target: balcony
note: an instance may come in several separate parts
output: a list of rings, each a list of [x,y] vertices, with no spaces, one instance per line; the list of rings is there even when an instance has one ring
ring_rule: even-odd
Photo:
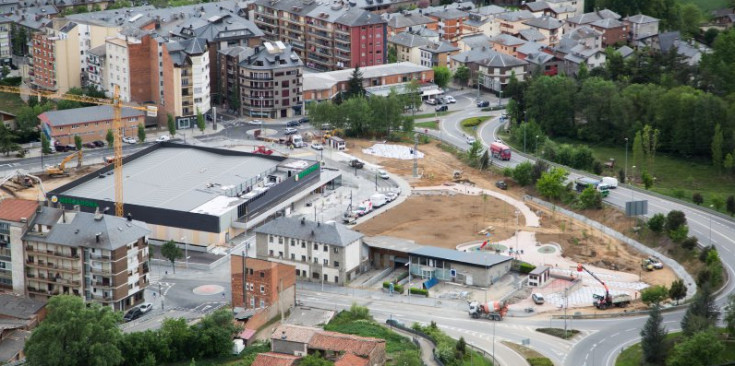
[[[335,52],[335,57],[339,60],[350,62],[351,60],[351,56],[348,54],[343,54],[339,52]]]
[[[331,40],[331,37],[329,33],[324,31],[312,29],[310,28],[309,32],[308,33],[317,37],[319,37],[325,39]]]
[[[271,75],[265,76],[248,76],[243,75],[239,76],[243,79],[252,80],[273,80],[273,78]]]
[[[349,46],[345,46],[341,44],[335,43],[335,48],[349,52],[351,51],[350,47]],[[340,55],[339,54],[338,52],[334,54],[336,54],[336,55]]]
[[[346,35],[348,38],[350,34],[350,30],[348,29],[344,29],[339,27],[335,27],[334,30],[335,34],[344,35]]]
[[[111,269],[99,268],[90,267],[89,270],[90,273],[99,274],[104,274],[108,275],[112,274]]]
[[[94,281],[92,283],[91,281],[91,286],[95,287],[99,289],[112,289],[114,288],[112,283],[108,282]]]
[[[273,20],[269,18],[265,18],[260,16],[257,16],[255,20],[255,23],[258,24],[269,25],[267,26],[277,27],[278,25],[277,21]]]

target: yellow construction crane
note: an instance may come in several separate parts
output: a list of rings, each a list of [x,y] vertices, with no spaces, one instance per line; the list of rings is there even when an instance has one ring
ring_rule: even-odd
[[[60,99],[100,105],[108,105],[113,107],[114,115],[113,122],[114,144],[114,164],[115,186],[115,215],[121,217],[124,215],[123,208],[123,183],[122,160],[122,132],[121,134],[122,124],[121,118],[122,112],[122,108],[128,108],[137,110],[146,111],[148,116],[156,117],[157,113],[157,106],[140,106],[124,104],[120,97],[119,86],[115,85],[113,99],[97,98],[92,97],[35,90],[25,90],[17,87],[7,86],[0,86],[0,92],[19,94],[33,96],[37,96],[39,100],[43,97],[50,99]]]

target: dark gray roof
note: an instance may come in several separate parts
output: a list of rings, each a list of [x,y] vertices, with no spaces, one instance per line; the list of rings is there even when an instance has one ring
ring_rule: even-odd
[[[487,58],[492,57],[493,53],[498,53],[490,47],[484,47],[478,47],[471,50],[467,51],[451,56],[451,60],[452,59],[460,63],[469,63],[478,62],[482,60]]]
[[[560,20],[547,16],[542,17],[530,19],[524,22],[524,24],[537,28],[544,29],[556,29],[561,28],[563,24]]]
[[[363,237],[363,234],[349,229],[343,225],[336,223],[317,223],[317,222],[287,217],[281,217],[256,228],[256,233],[275,235],[302,240],[306,240],[321,243],[343,247]]]
[[[30,231],[24,236],[24,240],[74,247],[82,247],[109,250],[113,250],[133,243],[140,239],[149,235],[150,231],[146,228],[144,223],[135,220],[129,221],[125,218],[108,215],[83,212],[68,212],[63,213],[60,221],[52,225],[50,231],[42,234]],[[53,207],[42,207],[42,210],[61,210]],[[99,233],[99,241],[96,240]]]
[[[674,46],[676,41],[680,39],[680,33],[677,31],[668,32],[660,33],[658,37],[660,50],[663,52],[667,52]]]
[[[526,43],[526,41],[508,34],[500,34],[497,36],[492,38],[491,41],[494,43],[496,43],[507,46],[521,45],[525,43]]]
[[[489,46],[491,41],[490,37],[486,35],[481,33],[476,35],[468,36],[461,39],[460,41],[472,49],[478,47]]]
[[[542,65],[554,59],[554,56],[551,55],[544,52],[532,52],[534,53],[527,54],[526,58],[524,60],[528,62],[529,64]]]
[[[526,55],[538,52],[545,47],[545,45],[540,43],[530,41],[528,42],[527,42],[523,45],[516,49],[518,53],[526,54]]]
[[[421,49],[433,53],[444,53],[457,51],[460,49],[456,47],[447,42],[442,41],[440,42],[431,42],[424,46],[418,47]]]
[[[473,14],[486,15],[494,15],[507,12],[509,11],[504,7],[502,7],[495,5],[488,5],[476,9],[470,12]]]
[[[606,29],[616,28],[624,26],[624,23],[616,19],[610,18],[604,18],[590,23],[590,25],[596,27]]]
[[[9,360],[15,357],[22,352],[26,341],[30,336],[31,332],[19,329],[10,331],[9,335],[3,337],[3,340],[0,344],[0,362],[10,361]]]
[[[519,37],[528,41],[540,41],[546,39],[546,38],[538,29],[534,28],[527,28],[529,29],[524,29],[519,31]]]
[[[383,18],[377,15],[365,10],[357,8],[351,8],[341,16],[334,21],[337,23],[349,26],[359,26],[379,24],[387,22]]]
[[[626,58],[632,54],[633,54],[634,50],[628,46],[626,45],[623,46],[617,49],[617,52],[619,52],[623,58]]]
[[[401,32],[389,38],[388,42],[411,48],[423,46],[429,43],[429,42],[426,38],[406,32]]]
[[[508,67],[523,66],[529,64],[525,61],[517,58],[507,54],[494,51],[489,57],[482,60],[478,62],[478,63],[487,67],[500,67],[498,68]]]
[[[496,17],[508,21],[514,21],[512,22],[523,20],[531,19],[536,17],[530,11],[526,10],[518,10],[520,11],[508,12],[500,14]]]
[[[614,19],[618,20],[622,17],[619,14],[611,10],[607,9],[601,9],[603,10],[598,10],[597,13],[601,18],[610,19]]]
[[[404,14],[400,13],[395,13],[387,15],[388,19],[387,23],[389,27],[394,28],[401,28],[410,27],[418,25],[429,24],[437,21],[422,14],[414,14],[410,12]]]
[[[577,15],[566,19],[567,23],[577,24],[579,25],[592,23],[603,18],[596,12],[591,12]]]
[[[440,19],[455,19],[464,18],[468,17],[469,13],[455,8],[447,8],[449,9],[437,11],[429,13],[430,16],[436,17]]]
[[[527,2],[523,5],[533,12],[536,12],[551,8],[551,6],[547,3],[543,1],[537,1],[533,2]]]
[[[256,49],[253,54],[248,56],[240,61],[240,66],[250,69],[265,69],[290,68],[303,66],[303,63],[296,53],[292,50],[292,46],[279,41],[274,43],[265,42],[263,46]]]
[[[511,261],[512,257],[494,254],[482,251],[476,252],[462,252],[455,250],[443,248],[427,246],[423,246],[412,250],[408,253],[413,256],[417,256],[428,257],[436,259],[446,260],[452,262],[466,264],[488,268],[506,262]]]
[[[114,117],[112,106],[93,106],[64,110],[54,110],[45,112],[38,117],[41,119],[46,118],[52,126],[61,126],[89,122],[112,120]],[[141,116],[145,115],[145,112],[129,108],[122,108],[122,118],[128,118]]]
[[[91,49],[88,52],[88,53],[96,56],[101,57],[106,55],[106,46],[107,45],[103,44],[99,46]]]
[[[631,16],[624,18],[626,20],[632,23],[643,24],[648,23],[657,22],[660,20],[659,19],[645,15],[641,14],[636,14],[638,15]]]
[[[13,294],[0,294],[0,318],[11,318],[27,320],[32,318],[36,313],[46,305],[45,303],[24,297],[12,295]]]

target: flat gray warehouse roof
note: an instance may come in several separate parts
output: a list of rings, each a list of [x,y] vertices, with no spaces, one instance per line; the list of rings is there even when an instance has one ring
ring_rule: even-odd
[[[124,203],[129,204],[191,212],[200,212],[204,213],[219,212],[226,207],[242,200],[237,197],[224,197],[224,191],[256,180],[275,170],[281,162],[257,156],[239,156],[219,154],[195,148],[169,147],[162,146],[147,154],[125,162],[123,167],[124,177]],[[59,193],[75,197],[114,201],[114,175],[109,175],[104,178],[92,179]]]

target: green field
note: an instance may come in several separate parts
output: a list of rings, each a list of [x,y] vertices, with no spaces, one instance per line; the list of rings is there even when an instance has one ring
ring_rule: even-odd
[[[704,17],[709,17],[712,10],[715,10],[728,7],[732,2],[729,0],[682,0],[682,3],[692,3],[698,6],[702,10]]]
[[[421,114],[411,115],[414,119],[414,120],[423,119],[433,118],[437,116],[444,116],[457,111],[442,111],[444,112],[439,112],[425,113]]]
[[[7,93],[0,93],[0,110],[8,112],[17,115],[22,107],[26,106],[25,102],[22,101],[19,95]]]
[[[415,127],[420,128],[431,129],[438,130],[438,126],[437,122],[433,121],[430,121],[426,122],[419,122],[414,124]]]

